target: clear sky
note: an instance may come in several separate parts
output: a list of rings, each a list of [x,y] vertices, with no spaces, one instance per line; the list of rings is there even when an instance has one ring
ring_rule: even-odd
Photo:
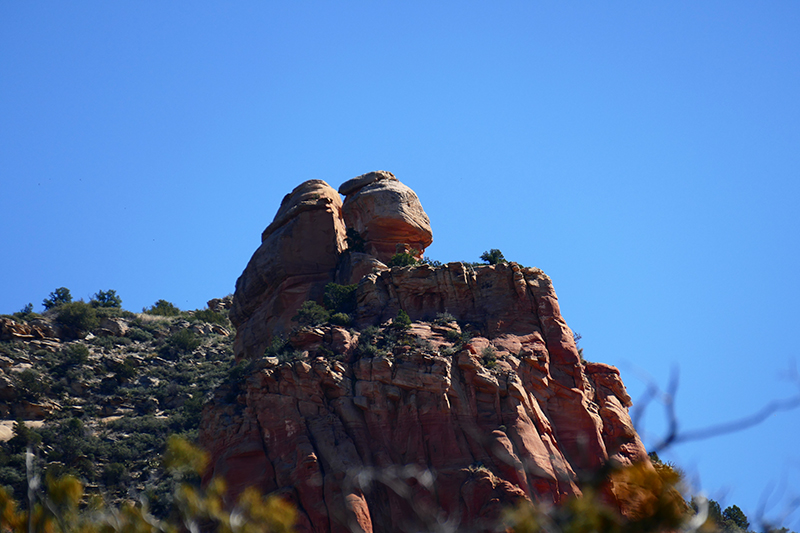
[[[567,323],[582,335],[586,358],[619,366],[634,399],[644,394],[646,376],[664,387],[672,367],[681,372],[676,408],[682,429],[700,428],[748,415],[771,401],[797,394],[800,255],[797,208],[800,192],[800,2],[416,2],[354,2],[1,2],[0,16],[0,313],[13,313],[64,285],[86,300],[98,290],[116,289],[127,309],[137,311],[163,297],[184,309],[202,308],[208,299],[229,294],[285,194],[305,179],[323,179],[334,186],[370,170],[387,169],[418,193],[434,228],[433,260],[475,260],[488,248],[500,248],[507,258],[541,268],[553,278]],[[770,518],[778,519],[800,492],[800,411],[776,414],[754,429],[673,447],[665,456],[683,467],[698,486],[725,506],[735,502],[753,519],[763,499]],[[660,432],[658,409],[647,410],[646,441],[654,444]],[[785,523],[800,531],[800,512]]]

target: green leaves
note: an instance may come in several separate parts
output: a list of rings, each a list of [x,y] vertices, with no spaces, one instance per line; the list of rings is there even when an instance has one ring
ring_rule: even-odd
[[[50,293],[49,297],[43,300],[42,304],[46,310],[48,310],[71,302],[72,298],[70,290],[65,287],[61,287]]]

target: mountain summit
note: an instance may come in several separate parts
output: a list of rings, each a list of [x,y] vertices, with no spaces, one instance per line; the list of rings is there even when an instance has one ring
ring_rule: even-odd
[[[218,392],[204,411],[199,440],[212,454],[210,476],[224,476],[233,495],[252,485],[266,492],[280,491],[299,509],[298,531],[319,532],[432,530],[433,524],[455,523],[460,531],[493,531],[503,508],[527,500],[558,504],[581,492],[580,475],[593,472],[612,459],[623,466],[639,462],[649,467],[648,457],[627,413],[631,403],[616,367],[582,360],[571,331],[561,315],[551,280],[540,270],[511,262],[488,265],[421,262],[425,248],[432,243],[431,225],[416,194],[390,173],[378,170],[344,182],[338,192],[322,180],[306,181],[286,196],[237,284],[230,317],[237,329],[235,351],[242,377]],[[622,485],[611,482],[604,497],[624,515],[635,512],[635,503]]]

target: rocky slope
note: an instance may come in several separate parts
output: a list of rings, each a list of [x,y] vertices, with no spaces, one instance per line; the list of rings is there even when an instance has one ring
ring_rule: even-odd
[[[168,434],[178,434],[193,440],[196,436],[202,406],[208,393],[230,376],[233,362],[232,337],[223,300],[211,300],[209,309],[198,312],[175,312],[175,317],[144,313],[136,314],[117,308],[94,308],[82,303],[83,310],[102,317],[91,329],[77,331],[61,322],[61,309],[57,307],[41,316],[31,313],[0,317],[0,485],[5,486],[18,501],[27,502],[25,451],[29,444],[36,455],[35,473],[57,476],[70,473],[85,482],[88,494],[102,495],[113,503],[147,497],[151,511],[162,517],[171,511],[172,480],[161,467],[161,457]]]
[[[459,531],[492,531],[503,507],[525,499],[559,503],[580,492],[579,477],[613,458],[623,464],[648,460],[627,413],[630,401],[615,367],[582,361],[561,311],[550,279],[539,270],[512,263],[482,266],[458,264],[389,267],[393,253],[406,252],[419,258],[432,240],[429,221],[416,195],[387,172],[375,172],[350,180],[340,187],[344,203],[330,186],[318,180],[304,183],[287,197],[237,284],[231,319],[236,327],[235,356],[251,363],[241,381],[219,391],[204,411],[199,438],[213,456],[211,475],[226,476],[233,494],[252,484],[266,491],[281,491],[301,510],[300,532],[436,530],[443,523],[456,524]],[[322,321],[300,328],[303,301],[325,302],[326,288],[347,289],[331,283],[357,283],[351,328]],[[633,512],[619,487],[610,486],[606,497],[624,513]]]

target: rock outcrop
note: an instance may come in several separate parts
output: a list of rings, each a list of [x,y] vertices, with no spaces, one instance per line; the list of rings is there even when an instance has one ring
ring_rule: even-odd
[[[248,486],[282,493],[300,509],[300,532],[382,532],[432,530],[432,524],[447,520],[459,524],[458,531],[491,531],[504,507],[526,499],[558,504],[580,492],[579,474],[594,471],[612,457],[622,464],[647,461],[646,452],[628,417],[629,398],[614,366],[583,362],[563,317],[550,279],[538,269],[509,264],[476,267],[457,263],[373,269],[359,280],[353,330],[329,324],[293,330],[282,350],[271,349],[268,357],[253,352],[264,345],[254,335],[257,320],[262,333],[289,332],[285,310],[296,304],[298,294],[312,297],[322,275],[305,285],[287,284],[289,268],[259,268],[259,264],[277,265],[275,249],[262,245],[238,282],[233,308],[243,319],[237,337],[238,356],[253,359],[248,377],[219,391],[205,410],[199,438],[213,458],[209,476],[224,475],[234,495]],[[358,200],[360,194],[387,190],[399,183],[390,173],[361,176],[342,185],[344,220],[371,243],[365,254],[379,262],[390,251],[389,242],[425,247],[431,240],[427,217],[405,218],[401,229],[388,231],[389,223],[372,223],[375,212],[398,213],[408,208],[375,208],[384,201]],[[330,234],[337,204],[332,200],[322,222],[323,243],[340,242]],[[334,257],[342,249],[330,245],[318,274],[335,269]],[[394,321],[401,309],[411,317],[411,326]],[[303,235],[310,240],[315,228],[304,224]],[[286,297],[281,292],[292,287],[302,287]],[[290,212],[296,191],[285,202]],[[622,506],[611,488],[608,498]],[[257,271],[259,283],[248,281]]]
[[[334,279],[339,254],[345,249],[345,227],[342,215],[342,202],[339,193],[322,180],[311,180],[303,183],[284,198],[275,219],[262,233],[262,243],[237,281],[235,294],[229,317],[238,330],[234,346],[238,357],[252,357],[263,353],[273,336],[288,333],[292,328],[292,318],[303,301],[320,299],[325,285]]]
[[[397,251],[413,251],[420,259],[424,250],[433,241],[430,223],[415,193],[389,172],[378,171],[365,174],[348,181],[339,188],[346,196],[344,204],[337,192],[322,180],[309,180],[300,185],[284,198],[274,220],[262,233],[262,242],[237,282],[230,317],[237,330],[235,349],[238,358],[259,358],[275,336],[287,335],[296,324],[292,319],[305,300],[321,300],[324,287],[329,282],[357,283],[363,276],[375,270],[382,270]],[[363,241],[364,251],[349,250],[345,255],[347,228],[355,230]]]
[[[400,182],[392,173],[384,171],[376,171],[351,179],[340,186],[339,192],[346,196],[343,206],[343,215],[348,227],[357,231],[364,239],[367,253],[374,256],[383,263],[388,263],[392,256],[399,251],[414,252],[420,259],[424,251],[432,242],[432,232],[429,220],[416,194],[409,188]]]

